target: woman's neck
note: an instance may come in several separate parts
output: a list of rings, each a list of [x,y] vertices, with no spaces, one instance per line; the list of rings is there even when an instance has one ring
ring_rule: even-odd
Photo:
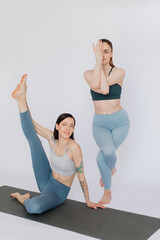
[[[113,66],[108,65],[110,64],[105,64],[104,66],[103,64],[103,69],[105,72],[109,72],[112,67]]]
[[[58,140],[57,138],[57,144],[62,147],[63,147],[69,142],[69,138],[67,139],[61,137],[60,136]]]

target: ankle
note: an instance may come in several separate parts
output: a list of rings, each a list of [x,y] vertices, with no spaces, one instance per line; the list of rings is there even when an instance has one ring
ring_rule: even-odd
[[[111,189],[107,189],[109,190],[105,189],[104,191],[104,195],[110,195],[111,193]]]
[[[28,110],[27,102],[25,98],[24,100],[18,101],[17,102],[19,109],[20,113],[22,113]]]

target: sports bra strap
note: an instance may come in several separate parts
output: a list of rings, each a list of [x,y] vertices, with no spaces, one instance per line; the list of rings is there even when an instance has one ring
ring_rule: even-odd
[[[113,65],[109,72],[108,77],[112,71],[112,70],[114,67]]]
[[[66,147],[67,143],[65,146],[65,154],[66,152]]]
[[[53,150],[55,143],[56,145],[57,140],[54,140],[52,147],[52,151]],[[65,146],[65,154],[67,151],[67,147],[68,141]]]
[[[55,143],[56,145],[57,140],[55,139],[54,138],[53,144],[51,148],[53,150]]]
[[[67,151],[67,144],[70,142],[67,142],[65,146],[65,154]]]

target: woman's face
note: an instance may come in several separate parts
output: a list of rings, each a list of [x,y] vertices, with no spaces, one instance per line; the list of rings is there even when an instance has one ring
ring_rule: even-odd
[[[70,137],[74,131],[74,119],[69,117],[66,118],[58,124],[56,124],[56,129],[58,130],[59,136],[60,138],[60,136],[66,139],[69,138],[70,138]]]
[[[103,59],[102,57],[103,62],[101,63],[105,64],[109,64],[110,59],[113,55],[113,51],[112,53],[110,46],[106,43],[104,42],[102,43],[103,55]]]

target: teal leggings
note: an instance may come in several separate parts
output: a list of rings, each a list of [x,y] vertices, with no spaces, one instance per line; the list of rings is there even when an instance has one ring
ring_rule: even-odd
[[[104,188],[108,191],[111,187],[111,170],[115,167],[116,159],[116,150],[125,139],[128,133],[130,122],[127,114],[125,110],[123,109],[111,114],[105,115],[98,114],[94,114],[93,121],[93,127],[92,125],[93,135],[95,140],[97,144],[100,149],[97,156],[97,162],[100,172],[102,180],[104,184]]]
[[[41,193],[40,195],[24,201],[24,206],[26,210],[29,214],[40,214],[54,208],[58,206],[64,202],[71,188],[67,186],[54,179],[52,175],[52,171],[47,157],[40,140],[36,133],[32,120],[30,116],[29,111],[27,111],[23,113],[20,113],[20,118],[23,131],[24,134],[29,144],[30,149],[31,153],[32,163],[35,176],[38,187]]]

